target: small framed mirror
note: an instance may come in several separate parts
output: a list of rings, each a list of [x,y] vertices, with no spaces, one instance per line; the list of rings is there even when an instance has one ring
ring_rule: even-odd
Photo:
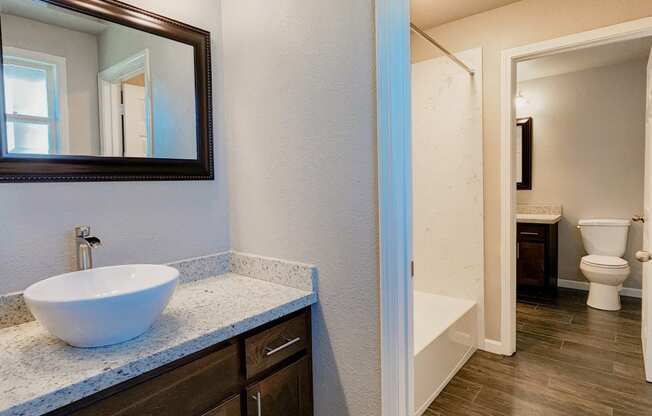
[[[532,169],[533,135],[533,121],[531,117],[528,118],[522,118],[517,120],[516,149],[516,172],[517,190],[532,190]]]
[[[214,178],[213,158],[210,47],[210,33],[114,0],[0,0],[0,19],[2,40],[0,74],[0,182],[171,180],[209,180]]]

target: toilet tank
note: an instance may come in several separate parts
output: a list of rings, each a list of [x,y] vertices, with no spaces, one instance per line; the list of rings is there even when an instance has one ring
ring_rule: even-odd
[[[580,220],[579,223],[583,244],[585,249],[588,254],[592,254],[619,257],[622,257],[626,251],[630,221],[621,219],[592,219],[588,220]]]

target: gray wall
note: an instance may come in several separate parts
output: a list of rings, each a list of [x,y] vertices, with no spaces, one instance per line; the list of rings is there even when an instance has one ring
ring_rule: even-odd
[[[212,31],[216,156],[216,181],[196,182],[83,183],[60,184],[0,184],[0,293],[20,290],[32,283],[54,274],[70,271],[72,258],[72,228],[79,224],[91,224],[95,233],[103,240],[104,245],[96,251],[97,266],[134,262],[163,262],[222,251],[229,248],[229,225],[226,171],[221,103],[221,52],[220,48],[221,20],[219,3],[212,0],[195,0],[188,2],[149,0],[133,0],[136,5]]]
[[[559,278],[564,279],[586,281],[579,269],[580,259],[585,253],[576,225],[581,218],[630,218],[635,214],[643,214],[643,188],[644,170],[646,61],[635,61],[519,83],[519,90],[530,103],[518,111],[518,116],[533,116],[533,185],[531,191],[518,191],[517,196],[519,202],[558,203],[563,205],[563,218],[559,226]],[[642,248],[642,225],[636,223],[631,227],[626,257],[632,268],[632,274],[623,286],[641,288],[641,264],[635,260],[634,253]]]
[[[99,139],[98,95],[97,79],[98,63],[97,38],[93,35],[11,15],[1,15],[2,29],[2,41],[4,46],[11,46],[66,58],[68,111],[69,127],[70,154],[81,155],[99,155],[100,146]]]
[[[100,72],[146,49],[149,49],[152,96],[153,140],[154,144],[154,158],[170,158],[193,159],[197,158],[195,119],[194,53],[192,46],[122,26],[112,24],[99,37],[99,60]]]
[[[314,355],[316,414],[320,416],[380,416],[378,249],[376,157],[374,2],[370,0],[299,1],[223,0],[224,35],[225,95],[229,136],[229,167],[233,248],[238,250],[310,262],[319,266],[319,304],[314,310]]]

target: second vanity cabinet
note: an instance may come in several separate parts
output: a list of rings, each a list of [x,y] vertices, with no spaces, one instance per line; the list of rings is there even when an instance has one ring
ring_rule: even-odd
[[[556,295],[558,270],[558,224],[517,223],[517,291],[519,295],[528,296],[538,296],[551,297]]]
[[[307,416],[313,415],[310,309],[307,308],[283,318],[154,370],[48,414],[52,416],[66,415],[79,416]]]

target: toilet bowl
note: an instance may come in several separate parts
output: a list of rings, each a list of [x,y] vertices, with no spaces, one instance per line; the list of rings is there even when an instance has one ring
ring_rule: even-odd
[[[580,270],[590,284],[587,305],[594,308],[611,311],[621,310],[620,293],[624,282],[632,271],[628,263],[623,257],[626,250],[630,221],[619,219],[595,219],[593,220],[580,220],[578,228],[580,229],[584,247],[588,255],[582,257],[580,264]]]
[[[582,258],[580,265],[580,270],[590,283],[589,296],[588,295],[587,305],[594,308],[604,310],[615,311],[621,309],[620,297],[619,293],[623,283],[627,278],[631,271],[630,267],[627,261],[619,257],[595,255],[587,255]]]

